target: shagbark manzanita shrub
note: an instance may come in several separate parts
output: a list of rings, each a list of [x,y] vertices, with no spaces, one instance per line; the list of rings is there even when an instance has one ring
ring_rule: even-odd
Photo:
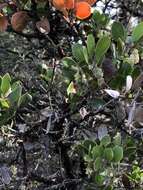
[[[90,20],[90,25],[83,44],[81,42],[72,44],[71,51],[71,56],[65,57],[61,61],[61,71],[57,70],[55,74],[55,84],[60,86],[64,90],[67,102],[70,103],[72,109],[76,109],[79,102],[78,101],[83,94],[89,90],[93,91],[101,89],[111,97],[116,100],[121,96],[126,100],[127,104],[130,104],[130,99],[127,98],[134,96],[134,94],[142,85],[143,78],[142,75],[141,64],[143,52],[142,46],[143,28],[143,23],[140,23],[129,32],[125,28],[120,22],[114,21],[111,23],[108,16],[100,13],[95,10]],[[100,142],[96,142],[89,139],[79,143],[78,150],[81,154],[81,156],[84,161],[86,168],[86,173],[93,183],[97,184],[97,187],[112,189],[117,185],[121,173],[120,168],[122,165],[121,161],[126,158],[133,159],[136,147],[132,148],[133,145],[126,144],[122,145],[120,136],[116,137],[111,140],[111,136],[105,136]],[[127,177],[129,181],[137,181],[141,182],[142,171],[139,166],[133,168],[133,171],[128,174],[130,175],[122,175]],[[42,75],[47,82],[50,81],[51,69],[48,68]],[[136,108],[135,113],[137,120],[142,122],[142,111],[139,112]],[[133,120],[130,112],[128,119],[128,126]],[[98,99],[98,104],[103,105],[102,97]]]
[[[110,187],[112,187],[112,183],[116,183],[114,181],[118,175],[117,169],[120,164],[120,163],[123,158],[123,148],[121,142],[121,138],[120,134],[119,134],[115,136],[113,140],[111,139],[110,135],[107,135],[100,139],[100,143],[92,140],[86,140],[74,146],[74,151],[77,151],[82,158],[84,159],[86,168],[86,172],[88,176],[91,180],[93,182],[100,186],[109,184]]]

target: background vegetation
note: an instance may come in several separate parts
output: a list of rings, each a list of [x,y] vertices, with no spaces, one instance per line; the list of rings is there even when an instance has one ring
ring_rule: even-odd
[[[139,0],[130,1],[98,0],[94,2],[89,0],[88,11],[84,19],[81,7],[77,15],[77,8],[70,5],[70,11],[63,5],[57,6],[56,2],[40,0],[25,0],[23,1],[0,1],[0,75],[0,155],[0,189],[27,190],[63,190],[122,189],[143,189],[142,137],[143,115],[142,92],[143,78],[142,70],[143,66],[143,31],[142,12],[143,2]]]

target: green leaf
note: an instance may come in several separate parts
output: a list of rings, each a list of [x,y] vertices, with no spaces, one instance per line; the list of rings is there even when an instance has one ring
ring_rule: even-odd
[[[0,98],[0,103],[2,108],[9,108],[9,104],[7,100],[8,99],[4,99]]]
[[[95,177],[95,181],[98,185],[102,185],[104,181],[105,181],[104,176],[100,175],[96,175]]]
[[[110,46],[111,40],[109,36],[104,36],[100,38],[97,43],[95,51],[96,63],[99,64],[99,63],[103,58],[103,57],[106,53],[108,50]]]
[[[102,159],[99,157],[98,156],[94,162],[94,170],[96,171],[100,169],[102,165]]]
[[[4,75],[2,79],[1,86],[1,90],[3,95],[5,95],[7,93],[11,86],[10,85],[11,79],[9,74],[8,73]]]
[[[121,134],[119,133],[118,132],[114,138],[114,142],[113,140],[114,145],[120,145],[121,143]]]
[[[2,76],[0,76],[0,85],[1,87],[2,80]]]
[[[82,144],[85,150],[86,151],[90,152],[93,147],[96,146],[96,142],[89,139],[85,139],[87,140],[84,140]]]
[[[138,42],[143,36],[143,22],[142,22],[138,24],[134,29],[132,33],[132,41],[134,42]]]
[[[12,91],[20,85],[20,81],[15,81],[17,82],[14,82],[11,86]]]
[[[75,74],[77,73],[78,66],[77,68],[77,63],[70,57],[66,57],[62,59],[62,72],[65,80],[69,81],[68,84],[71,80],[72,82],[75,78]]]
[[[113,149],[114,155],[114,162],[120,162],[123,158],[123,148],[120,146],[116,145]]]
[[[117,48],[119,55],[122,55],[123,54],[124,46],[124,42],[120,39],[122,38],[118,38],[117,43]]]
[[[92,20],[93,18],[98,25],[102,20],[103,18],[102,19],[103,15],[101,14],[100,13],[100,12],[96,10],[95,9],[92,16]]]
[[[101,140],[101,144],[106,147],[108,145],[111,143],[111,137],[108,135],[104,136]]]
[[[91,34],[90,33],[87,37],[87,48],[89,57],[91,60],[93,56],[95,51],[95,40],[93,35]]]
[[[104,190],[113,190],[113,186],[111,185],[107,186],[108,187]]]
[[[109,18],[106,14],[101,14],[99,11],[95,10],[94,11],[92,17],[93,20],[97,27],[99,27],[106,26],[108,23],[110,19]]]
[[[110,161],[112,160],[114,155],[113,152],[112,148],[106,148],[104,151],[104,155],[107,160]]]
[[[93,159],[96,159],[97,157],[101,157],[103,153],[104,148],[102,147],[104,146],[98,145],[97,145],[93,147],[92,151],[92,155]]]
[[[69,94],[76,94],[76,91],[74,82],[72,81],[69,85],[67,89],[67,94],[69,97]]]
[[[79,62],[83,62],[85,59],[83,51],[83,46],[80,44],[77,43],[73,45],[72,48],[72,53],[74,58]]]
[[[17,85],[12,91],[8,97],[9,100],[12,105],[16,103],[18,103],[19,100],[21,96],[22,90],[22,88],[20,84],[17,84]]]
[[[70,57],[66,57],[62,59],[62,63],[64,67],[69,68],[73,66],[76,66],[76,62]]]
[[[88,54],[87,49],[84,45],[83,48],[83,52],[85,61],[88,65]]]
[[[21,106],[25,105],[31,101],[32,101],[32,96],[28,93],[26,93],[20,97],[19,101],[18,105],[19,103],[19,106]]]
[[[126,32],[124,26],[123,27],[122,23],[118,22],[114,22],[112,25],[112,30],[111,28],[112,34],[112,36],[115,41],[117,41],[119,38],[123,41],[125,41],[126,37]]]

